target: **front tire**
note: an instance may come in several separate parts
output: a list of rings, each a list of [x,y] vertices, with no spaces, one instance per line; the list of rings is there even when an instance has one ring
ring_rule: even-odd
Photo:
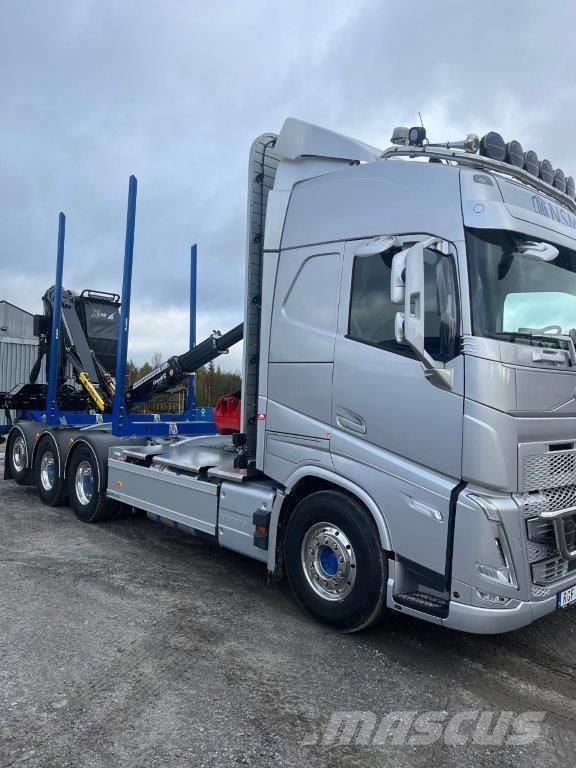
[[[31,480],[31,472],[28,466],[28,448],[26,439],[20,430],[15,430],[10,437],[7,447],[6,456],[6,461],[8,465],[8,472],[11,477],[17,484],[22,486],[29,485]]]
[[[33,469],[34,480],[41,499],[46,506],[58,506],[63,503],[66,491],[66,484],[61,475],[60,458],[54,440],[46,436],[41,439],[35,454]]]
[[[68,472],[68,491],[71,507],[78,518],[84,522],[91,523],[96,523],[111,519],[117,516],[119,505],[116,501],[107,498],[105,491],[99,490],[99,468],[95,454],[86,445],[80,445],[75,449],[70,461]]]
[[[298,600],[307,613],[322,623],[343,632],[353,632],[366,628],[380,617],[385,605],[387,577],[387,562],[374,521],[364,507],[354,499],[340,492],[328,490],[315,493],[305,498],[297,505],[288,522],[284,543],[285,564],[291,586]]]

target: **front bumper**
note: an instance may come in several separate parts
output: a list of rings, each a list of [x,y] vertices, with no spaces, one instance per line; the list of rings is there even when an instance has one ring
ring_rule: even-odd
[[[454,601],[450,602],[448,617],[441,620],[444,627],[466,632],[480,634],[497,634],[504,633],[521,628],[546,615],[556,610],[558,598],[554,595],[545,599],[534,602],[521,601],[514,608],[483,608]]]

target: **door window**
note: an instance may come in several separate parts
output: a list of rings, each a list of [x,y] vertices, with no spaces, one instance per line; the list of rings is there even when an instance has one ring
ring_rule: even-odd
[[[369,256],[356,256],[353,265],[348,337],[354,340],[413,357],[411,347],[397,344],[395,337],[395,315],[402,307],[392,303],[390,290],[392,259],[398,251],[391,250],[386,252]],[[434,250],[427,249],[424,254],[425,282],[425,349],[434,359],[445,362],[456,356],[457,310],[455,272],[453,259]]]

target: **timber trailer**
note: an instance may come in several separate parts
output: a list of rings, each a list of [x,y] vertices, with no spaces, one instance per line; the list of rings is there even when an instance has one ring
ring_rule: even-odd
[[[576,212],[574,179],[496,133],[455,143],[430,144],[423,128],[396,128],[386,151],[295,119],[287,119],[279,135],[265,134],[253,142],[249,162],[245,303],[243,371],[240,425],[235,432],[233,414],[240,397],[230,400],[230,435],[214,435],[213,422],[187,419],[141,425],[129,413],[139,389],[124,391],[135,217],[135,180],[130,186],[115,391],[111,423],[70,429],[51,419],[40,435],[38,423],[18,422],[8,436],[7,473],[15,435],[24,435],[28,472],[44,439],[67,449],[58,464],[58,478],[77,516],[88,522],[103,520],[119,503],[263,562],[270,577],[286,573],[298,601],[314,618],[343,631],[360,630],[393,610],[454,629],[482,633],[507,632],[576,602]],[[168,362],[139,386],[143,397],[159,376],[167,385],[182,362]]]

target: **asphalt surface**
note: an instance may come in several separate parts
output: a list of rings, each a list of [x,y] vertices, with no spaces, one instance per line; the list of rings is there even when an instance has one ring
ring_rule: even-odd
[[[576,757],[576,610],[566,609],[526,629],[498,637],[463,636],[392,613],[383,626],[359,635],[341,636],[306,618],[283,585],[268,587],[262,565],[139,517],[96,526],[83,524],[66,508],[42,507],[34,490],[0,480],[0,766],[106,767],[263,766],[512,766],[573,765]],[[443,736],[427,747],[399,743],[335,744],[325,732],[332,712],[367,711],[379,720],[389,713],[400,712],[400,720],[429,711],[444,711],[452,715],[480,710],[501,713],[545,712],[539,738],[530,745],[456,744]]]

